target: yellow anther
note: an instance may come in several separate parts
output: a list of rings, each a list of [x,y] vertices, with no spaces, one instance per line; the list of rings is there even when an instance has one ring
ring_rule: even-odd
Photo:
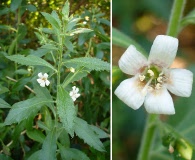
[[[157,90],[162,88],[162,85],[159,83],[157,83],[155,87],[156,90],[157,88]]]
[[[153,91],[153,87],[149,86],[148,85],[148,89],[147,87],[148,91],[152,92],[150,91]]]
[[[145,78],[145,76],[143,75],[139,75],[140,82],[141,80],[142,82]]]
[[[163,76],[162,78],[161,76],[157,78],[157,81],[160,83],[164,82],[162,81],[163,79]]]
[[[154,76],[154,72],[153,71],[149,69],[147,72],[148,73],[149,73],[151,77]]]

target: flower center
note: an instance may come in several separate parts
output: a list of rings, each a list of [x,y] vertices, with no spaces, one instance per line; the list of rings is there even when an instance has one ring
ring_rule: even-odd
[[[48,79],[44,77],[40,78],[44,81],[46,81]]]
[[[149,66],[144,69],[144,70],[139,76],[140,81],[144,83],[145,85],[142,91],[144,93],[146,93],[148,91],[158,90],[161,89],[165,80],[165,77],[161,69],[157,66],[152,65],[154,66]]]

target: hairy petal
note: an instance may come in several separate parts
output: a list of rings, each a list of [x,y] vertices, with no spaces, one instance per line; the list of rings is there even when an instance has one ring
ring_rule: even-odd
[[[178,47],[178,39],[177,39],[173,37],[162,35],[160,35],[156,37],[151,48],[149,58],[149,63],[152,64],[157,64],[159,66],[167,68],[170,66],[175,58]]]
[[[139,108],[140,108],[144,101],[145,97],[145,96],[141,91],[143,87],[141,89],[140,86],[138,84],[138,78],[136,77],[132,77],[134,78],[127,79],[121,82],[120,84],[115,91],[116,92],[114,92],[117,97],[130,107],[134,109],[135,110]]]
[[[190,96],[192,91],[193,77],[193,73],[191,71],[184,69],[169,69],[166,74],[167,74],[168,80],[166,86],[169,91],[174,94],[178,96],[187,97],[189,97]]]
[[[143,55],[138,51],[136,49],[133,45],[130,45],[125,52],[121,57],[119,61],[119,66],[121,70],[125,73],[130,75],[134,75],[138,73],[141,68],[147,65],[147,60],[145,56]]]
[[[147,96],[146,96],[144,105],[148,113],[159,114],[169,114],[167,115],[175,114],[175,111],[173,102],[172,98],[168,92],[166,88],[162,88],[161,90],[156,90],[147,94]]]

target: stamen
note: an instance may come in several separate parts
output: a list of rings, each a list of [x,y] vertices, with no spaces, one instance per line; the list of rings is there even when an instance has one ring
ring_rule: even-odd
[[[157,88],[157,90],[162,88],[162,85],[159,83],[157,83],[155,87],[156,90]]]
[[[150,78],[150,79],[144,87],[141,92],[142,92],[142,94],[146,95],[147,93],[148,86],[149,86],[153,79],[153,77]]]
[[[164,82],[162,81],[163,79],[163,76],[162,78],[161,76],[157,78],[157,81],[160,83]]]
[[[154,72],[153,71],[149,69],[147,72],[148,73],[149,73],[151,77],[154,76]]]
[[[148,91],[152,92],[150,91],[153,91],[153,87],[149,86],[148,85],[148,89],[147,87]]]
[[[145,76],[143,75],[139,75],[140,82],[141,80],[142,82],[145,78]]]

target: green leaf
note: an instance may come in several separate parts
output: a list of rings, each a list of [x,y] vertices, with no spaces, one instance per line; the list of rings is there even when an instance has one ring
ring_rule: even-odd
[[[44,66],[50,68],[55,71],[57,70],[50,64],[46,61],[38,57],[31,55],[30,55],[26,57],[23,55],[14,55],[12,56],[6,56],[6,58],[10,59],[10,60],[23,65],[33,65],[37,66],[36,65],[40,66]]]
[[[89,126],[98,136],[98,138],[107,138],[110,136],[108,134],[99,128],[93,125],[89,125]]]
[[[53,18],[57,21],[59,26],[61,26],[61,21],[56,11],[54,9],[54,12],[53,10],[51,14]]]
[[[15,71],[15,75],[16,74],[22,75],[29,74],[29,72],[27,70],[23,69],[19,69]]]
[[[97,58],[89,57],[83,57],[79,58],[76,58],[64,61],[64,65],[69,68],[71,67],[75,68],[82,67],[82,66],[87,68],[91,70],[95,70],[100,71],[105,70],[109,71],[110,69],[110,64],[101,60]]]
[[[4,154],[0,154],[0,159],[3,160],[14,160],[12,158]]]
[[[5,7],[6,8],[2,8],[0,11],[0,16],[3,15],[8,14],[10,10],[9,8]]]
[[[0,29],[4,30],[8,30],[17,31],[16,29],[11,27],[12,26],[4,25],[0,25]]]
[[[72,52],[75,50],[73,49],[74,47],[71,41],[66,38],[65,41],[65,45],[68,50]]]
[[[50,102],[54,102],[49,100],[36,97],[23,101],[16,103],[12,106],[12,108],[9,112],[8,116],[6,118],[4,123],[5,125],[9,125],[13,123],[18,123],[34,114],[36,114],[41,107],[43,105]]]
[[[69,15],[69,4],[68,0],[65,2],[64,8],[63,6],[62,11],[62,13],[65,19],[68,19]]]
[[[42,149],[41,149],[39,157],[40,160],[56,160],[56,149],[57,151],[56,138],[55,132],[54,130],[50,132],[49,133],[45,139],[43,143]]]
[[[11,11],[15,11],[17,8],[18,10],[18,8],[21,4],[22,0],[11,0],[11,4],[10,7]]]
[[[32,5],[33,4],[29,4],[25,6],[27,10],[31,11],[29,12],[33,12],[37,11],[37,10],[36,6]]]
[[[75,121],[75,132],[79,137],[83,139],[85,143],[89,144],[89,145],[97,150],[103,152],[101,151],[105,151],[104,147],[102,143],[99,139],[98,137],[87,123],[87,122],[79,118],[76,118]]]
[[[71,148],[66,148],[60,144],[58,145],[60,150],[61,158],[65,160],[90,160],[88,156],[87,158],[87,155],[81,151],[77,149]]]
[[[9,89],[1,85],[0,86],[0,94],[2,94],[9,91]]]
[[[129,47],[130,45],[134,45],[138,51],[140,51],[142,54],[147,55],[145,50],[137,43],[132,39],[121,32],[114,28],[112,28],[112,43],[115,45],[125,48]]]
[[[78,21],[82,19],[80,18],[74,18],[72,19],[68,22],[68,23],[66,27],[66,32],[70,31],[70,29],[71,31],[73,27],[75,27]]]
[[[51,51],[54,50],[58,50],[58,49],[55,45],[51,44],[46,44],[40,47],[43,49],[47,49]]]
[[[47,13],[43,12],[41,12],[41,13],[45,18],[52,26],[52,27],[57,29],[60,30],[60,26],[55,18],[51,15]]]
[[[41,150],[39,150],[35,152],[27,159],[30,160],[38,160],[41,153]]]
[[[66,91],[65,90],[65,89],[61,87],[63,86],[58,86],[57,95],[57,112],[59,115],[61,122],[62,122],[65,129],[73,138],[74,134],[74,125],[75,125],[74,121],[76,117],[76,109],[73,102],[72,98],[70,97],[68,92]]]
[[[26,132],[28,137],[38,142],[43,143],[43,142],[45,138],[45,136],[42,132],[42,131],[35,129],[31,130]]]
[[[73,81],[77,81],[86,76],[87,76],[88,73],[87,70],[82,69],[84,70],[79,70],[74,73],[70,72],[66,77],[62,85],[64,89],[69,83],[75,82]]]
[[[11,108],[11,107],[7,102],[0,98],[0,108]]]
[[[183,27],[190,24],[195,24],[195,9],[193,10],[186,16],[182,19],[180,25]]]
[[[76,34],[84,33],[88,33],[92,31],[93,31],[93,30],[85,28],[78,28],[73,30],[72,30],[66,34],[68,34],[68,35],[72,36]]]

